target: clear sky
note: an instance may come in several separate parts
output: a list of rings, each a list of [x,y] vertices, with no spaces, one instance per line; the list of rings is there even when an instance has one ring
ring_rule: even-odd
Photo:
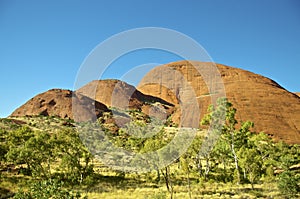
[[[87,55],[101,42],[113,35],[132,28],[150,27],[161,27],[173,29],[183,33],[194,39],[204,47],[215,62],[237,67],[251,71],[272,78],[289,91],[300,91],[300,0],[175,0],[90,0],[86,1],[68,0],[0,0],[0,98],[0,117],[6,117],[16,108],[37,94],[52,88],[72,89],[80,66]],[[113,65],[111,70],[106,73],[106,78],[120,78],[123,72],[135,66],[147,63],[166,63],[178,60],[178,57],[166,53],[149,50],[144,52],[134,53],[119,59]]]

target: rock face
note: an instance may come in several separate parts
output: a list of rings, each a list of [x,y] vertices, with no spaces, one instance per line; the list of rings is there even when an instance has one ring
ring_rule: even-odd
[[[95,101],[85,96],[76,93],[69,90],[57,89],[52,89],[48,91],[40,94],[39,94],[28,101],[23,105],[14,111],[11,116],[41,115],[46,116],[57,116],[62,118],[66,118],[73,119],[76,121],[82,121],[93,120],[98,117],[104,112],[109,110],[105,105]]]
[[[95,80],[75,91],[78,93],[86,96],[104,104],[109,107],[114,107],[125,110],[132,110],[130,109],[140,110],[146,114],[160,118],[163,114],[165,118],[172,113],[174,109],[173,108],[174,105],[171,103],[154,96],[146,95],[142,93],[133,86],[119,80]],[[156,103],[154,102],[159,102],[160,105],[156,106],[150,105]],[[164,109],[165,113],[159,111]]]
[[[103,112],[111,112],[111,110],[107,108],[107,106],[125,110],[137,110],[141,111],[147,115],[161,119],[165,119],[174,112],[174,105],[156,97],[145,95],[132,86],[119,80],[95,80],[84,86],[75,92],[69,90],[53,89],[38,95],[34,97],[13,112],[10,116],[30,116],[34,115],[53,116],[57,116],[63,118],[69,118],[79,122],[82,121],[95,120],[101,116]]]
[[[217,98],[222,96],[222,86],[224,86],[226,96],[230,102],[232,102],[237,111],[236,115],[239,122],[248,120],[253,121],[255,125],[254,129],[257,133],[263,131],[278,140],[283,140],[289,143],[300,143],[300,97],[294,94],[289,92],[272,80],[262,76],[240,69],[226,66],[220,64],[216,64],[221,80],[210,74],[214,72],[212,68],[213,63],[194,62],[180,61],[157,67],[148,73],[141,82],[137,89],[148,95],[153,95],[171,103],[178,101],[177,106],[180,107],[182,100],[193,99],[185,93],[186,85],[192,88],[200,108],[200,118],[206,113],[207,108],[212,102],[211,98]],[[177,111],[173,119],[176,123],[180,123],[181,115]],[[159,82],[167,86],[161,86],[152,82]],[[187,82],[187,84],[177,83],[179,82]],[[207,84],[213,89],[208,89]],[[191,113],[190,118],[194,117]]]
[[[140,99],[144,98],[143,97],[141,93],[137,91],[136,92],[136,88],[124,82],[117,80],[95,80],[76,90],[78,91],[76,92],[89,97],[96,100],[110,107],[115,107],[123,109],[127,109],[134,108],[138,109],[142,106],[142,102]]]
[[[58,116],[62,118],[69,118],[78,121],[94,120],[103,114],[103,112],[110,111],[107,107],[116,107],[120,109],[138,110],[143,112],[148,115],[156,117],[159,119],[165,119],[172,114],[172,119],[176,124],[181,124],[190,122],[198,126],[199,122],[203,115],[207,113],[208,106],[216,99],[223,96],[227,97],[237,110],[236,116],[239,122],[248,120],[253,121],[255,125],[254,130],[257,132],[264,132],[277,140],[283,140],[289,143],[296,143],[300,144],[300,100],[299,93],[295,94],[289,92],[272,80],[262,76],[240,69],[218,64],[209,63],[180,61],[157,67],[148,73],[143,79],[139,85],[137,90],[132,86],[124,82],[117,80],[96,80],[89,83],[75,92],[69,90],[53,89],[36,96],[14,111],[11,116],[39,115],[52,116]],[[199,111],[192,105],[196,103]]]
[[[299,92],[294,93],[300,97],[300,92]]]

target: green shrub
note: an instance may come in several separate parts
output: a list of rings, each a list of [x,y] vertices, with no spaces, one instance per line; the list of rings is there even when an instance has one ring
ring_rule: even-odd
[[[63,183],[56,180],[50,179],[51,180],[42,181],[34,183],[31,185],[28,191],[25,191],[21,190],[15,194],[14,198],[17,199],[50,199],[48,198],[57,199],[73,199],[88,198],[86,197],[81,197],[81,194],[78,192],[74,193],[73,191],[63,188]]]
[[[282,194],[290,196],[295,196],[296,194],[300,192],[299,181],[299,175],[291,171],[285,171],[279,175],[278,186],[279,189]]]

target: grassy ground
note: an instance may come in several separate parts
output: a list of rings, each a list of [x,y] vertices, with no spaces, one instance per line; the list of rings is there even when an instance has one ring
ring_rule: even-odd
[[[91,184],[80,191],[89,197],[87,198],[96,199],[102,198],[109,199],[137,199],[161,199],[170,198],[170,194],[167,189],[163,178],[159,183],[155,182],[156,173],[144,175],[146,174],[136,175],[138,174],[126,174],[125,178],[115,176],[114,172],[108,172],[106,176],[102,176],[98,183]],[[229,198],[244,199],[267,198],[277,199],[284,198],[279,192],[276,183],[272,182],[267,184],[256,184],[252,190],[250,184],[244,184],[238,185],[231,183],[201,182],[197,182],[194,178],[191,183],[191,193],[189,194],[188,185],[186,181],[179,178],[174,178],[172,179],[174,186],[173,188],[174,192],[173,198],[182,199],[188,199],[191,194],[191,198],[204,199],[210,199]]]
[[[248,199],[263,198],[282,198],[277,190],[276,186],[272,184],[256,186],[258,187],[253,190],[251,189],[250,185],[246,185],[234,186],[230,184],[211,183],[205,183],[201,185],[192,185],[191,198],[215,199],[224,198]],[[96,186],[88,191],[91,191],[87,193],[88,198],[96,199],[100,198],[115,199],[121,198],[132,199],[136,198],[147,199],[169,198],[170,196],[167,190],[164,186],[160,186],[156,188],[146,187],[142,187],[118,189],[119,188],[111,187],[109,190],[103,191],[103,187],[99,184],[98,190]],[[187,186],[174,186],[174,194],[173,198],[184,199],[189,198],[189,195]]]
[[[118,174],[112,171],[108,171],[98,176],[98,180],[94,181],[88,185],[84,185],[79,187],[74,187],[74,189],[79,190],[84,196],[88,196],[89,199],[161,199],[170,198],[170,195],[164,183],[163,179],[158,183],[154,182],[152,177],[156,174],[150,175],[146,175],[128,174],[120,177]],[[238,185],[230,183],[200,182],[192,181],[191,188],[191,198],[204,199],[234,198],[239,199],[271,198],[276,199],[285,198],[281,196],[275,183],[263,184],[256,184],[254,189],[252,190],[250,184]],[[9,196],[12,192],[17,192],[20,187],[26,188],[27,184],[30,180],[30,178],[20,175],[11,173],[7,174],[3,171],[0,186],[0,198],[4,198],[5,195]],[[182,199],[189,199],[189,193],[187,183],[178,179],[173,179],[174,187],[173,186],[174,193],[173,198]]]

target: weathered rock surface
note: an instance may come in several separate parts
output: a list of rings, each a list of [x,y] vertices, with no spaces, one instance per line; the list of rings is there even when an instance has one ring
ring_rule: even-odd
[[[62,118],[66,118],[73,119],[76,121],[81,121],[94,120],[98,117],[104,112],[109,110],[105,105],[100,103],[80,94],[78,94],[69,90],[57,89],[52,89],[43,93],[39,94],[28,101],[23,105],[14,111],[10,116],[30,116],[34,115],[53,116],[57,116]]]
[[[145,94],[155,96],[171,103],[178,101],[177,106],[182,105],[181,101],[187,101],[196,96],[200,109],[200,118],[205,114],[208,107],[212,102],[212,97],[215,98],[222,96],[222,84],[224,87],[226,96],[230,102],[232,102],[237,111],[236,115],[239,122],[248,120],[253,121],[255,125],[254,129],[257,133],[263,131],[278,140],[284,140],[289,143],[300,143],[300,97],[286,90],[272,80],[262,76],[248,71],[219,64],[216,64],[219,74],[210,75],[214,72],[212,63],[194,62],[180,61],[157,67],[148,73],[137,88]],[[181,116],[180,111],[175,113],[173,119],[176,123],[180,123]],[[186,87],[190,87],[195,91],[193,95],[185,93]],[[166,88],[152,82],[162,82]],[[185,117],[192,119],[195,115],[191,114]],[[212,90],[208,89],[207,85],[211,85]],[[220,82],[217,77],[222,77]]]
[[[137,90],[132,86],[124,82],[117,80],[95,80],[84,86],[75,92],[69,90],[53,89],[36,96],[14,111],[10,116],[42,115],[73,119],[79,121],[94,120],[103,114],[101,113],[111,111],[106,107],[116,107],[120,109],[139,110],[148,115],[156,117],[163,120],[171,114],[174,122],[180,124],[190,123],[198,125],[200,120],[207,111],[208,106],[216,99],[223,96],[227,97],[237,110],[236,116],[239,122],[250,120],[255,123],[254,131],[259,132],[263,131],[277,140],[283,140],[289,143],[296,143],[300,144],[300,100],[299,93],[292,93],[286,90],[272,80],[257,74],[248,71],[219,64],[195,62],[180,61],[157,67],[148,73],[143,79],[139,85]],[[195,102],[199,110],[195,109]]]
[[[173,108],[173,104],[156,97],[146,95],[142,93],[133,86],[119,80],[94,80],[77,90],[76,92],[86,96],[104,104],[109,107],[113,107],[125,110],[130,110],[134,109],[136,110],[140,110],[146,114],[157,118],[166,117],[172,113],[174,109]],[[160,105],[154,106],[155,102],[159,102]]]

